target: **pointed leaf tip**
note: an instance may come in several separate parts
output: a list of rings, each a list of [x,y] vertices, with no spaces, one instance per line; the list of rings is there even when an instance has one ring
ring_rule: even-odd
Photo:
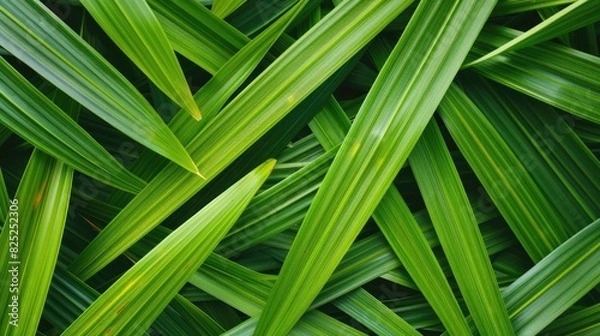
[[[190,112],[190,113],[193,118],[197,121],[203,120],[202,119],[202,115],[199,108],[197,106],[193,106]]]

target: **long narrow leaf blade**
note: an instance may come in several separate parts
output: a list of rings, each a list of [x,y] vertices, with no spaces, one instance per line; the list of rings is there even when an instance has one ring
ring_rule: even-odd
[[[356,319],[378,335],[386,335],[391,336],[399,334],[409,336],[422,335],[399,316],[393,312],[364,289],[360,288],[335,301],[334,304],[340,309]]]
[[[348,1],[337,7],[293,45],[218,114],[188,146],[208,180],[201,180],[173,165],[168,166],[117,215],[100,234],[78,257],[69,268],[80,277],[87,278],[111,261],[159,223],[204,186],[271,128],[354,55],[406,7],[404,2],[372,1]],[[113,237],[122,237],[117,242]]]
[[[308,212],[281,270],[273,291],[259,321],[256,334],[285,334],[292,328],[314,299],[336,267],[381,199],[426,125],[492,9],[496,1],[446,1],[442,2],[421,2],[409,24],[379,75],[324,180]],[[445,324],[453,333],[461,334],[469,330],[460,311],[454,313],[461,318],[447,319]],[[416,58],[415,54],[426,56]]]
[[[226,22],[218,17],[198,1],[177,1],[147,0],[154,11],[175,50],[207,71],[212,74],[216,74],[221,67],[241,48],[248,42],[249,38]]]
[[[595,0],[579,0],[555,14],[529,30],[494,50],[488,53],[474,61],[470,62],[464,66],[466,68],[480,63],[504,53],[549,40],[555,37],[560,36],[600,20],[600,2]]]
[[[493,12],[493,15],[504,15],[514,13],[520,13],[537,9],[563,5],[572,3],[578,0],[542,0],[544,1],[536,0],[499,0],[498,3]]]
[[[223,18],[227,16],[236,9],[246,2],[248,0],[214,0],[211,9],[214,14],[219,17]]]
[[[33,69],[72,98],[117,129],[146,147],[180,165],[191,172],[198,173],[197,168],[184,148],[141,94],[112,66],[39,1],[6,0],[0,4],[0,45]]]
[[[500,293],[494,272],[472,209],[456,168],[435,120],[432,120],[412,152],[409,160],[441,244],[478,330],[484,335],[515,335],[508,314]]]
[[[98,180],[120,189],[131,192],[138,192],[145,186],[145,182],[129,172],[85,131],[57,106],[28,82],[2,58],[0,58],[0,75],[4,80],[0,82],[0,114],[2,118],[0,122],[8,127],[14,132],[44,152],[62,161],[81,172]]]
[[[446,126],[462,152],[489,194],[492,200],[506,219],[515,234],[532,259],[536,261],[541,259],[569,237],[562,226],[553,225],[552,209],[545,207],[546,203],[538,202],[544,198],[527,171],[495,130],[473,103],[458,86],[452,84],[440,106],[440,112]]]
[[[568,240],[548,255],[502,292],[516,332],[523,335],[535,335],[562,313],[600,283],[600,229],[600,220],[599,218]]]
[[[568,236],[572,236],[600,215],[600,188],[589,187],[600,185],[600,162],[594,155],[580,140],[570,127],[580,122],[566,114],[560,115],[549,106],[474,76],[470,76],[467,81],[462,81],[466,93],[480,109],[493,126],[497,130],[539,187],[550,205],[545,212],[552,208],[553,212],[552,218],[555,227],[565,227]]]
[[[197,120],[201,118],[200,112],[192,97],[182,70],[166,35],[156,17],[145,0],[130,0],[126,1],[112,0],[83,0],[81,2],[103,29],[120,48],[148,77],[155,85],[193,117]]]
[[[600,257],[600,217],[576,234],[546,256],[509,286],[503,290],[502,294],[515,331],[519,335],[536,335],[581,298],[600,283],[600,265],[598,261]],[[586,330],[581,334],[586,335]]]
[[[548,41],[526,48],[508,52],[501,57],[493,58],[472,67],[473,70],[494,81],[573,114],[599,124],[600,118],[600,58]],[[519,36],[521,32],[505,27],[491,25],[483,29],[478,39],[471,50],[470,57],[479,57]]]
[[[2,171],[2,169],[0,169],[0,204],[4,205],[0,210],[0,222],[3,223],[5,222],[5,219],[8,212],[8,208],[10,203],[10,200],[6,186],[5,180]]]
[[[258,36],[251,41],[225,63],[220,69],[198,92],[194,97],[205,113],[212,116],[218,112],[229,98],[239,87],[244,82],[277,39],[283,34],[285,30],[307,3],[307,0],[300,0],[298,4]],[[169,124],[173,130],[178,125]]]
[[[58,257],[67,216],[73,176],[73,171],[70,167],[38,150],[34,150],[18,188],[15,198],[11,201],[8,216],[0,237],[1,245],[4,247],[0,253],[1,269],[0,281],[3,285],[0,294],[0,300],[4,305],[3,309],[4,313],[0,318],[0,335],[34,335],[40,320]]]
[[[458,330],[461,334],[468,333],[468,327],[461,310],[454,296],[442,269],[421,228],[402,197],[396,188],[389,188],[373,214],[373,217],[398,258],[440,319],[444,324],[445,328],[451,332]]]
[[[257,168],[226,191],[173,232],[129,270],[106,291],[65,331],[62,335],[93,335],[109,333],[136,335],[142,334],[150,325],[168,303],[177,293],[189,278],[201,265],[237,219],[272,170],[276,161],[270,160]],[[153,308],[147,310],[146,303],[151,303]]]
[[[576,335],[580,336],[587,335],[591,336],[600,333],[600,302],[590,307],[582,309],[574,313],[566,314],[552,322],[549,326],[542,331],[544,333],[566,335]]]

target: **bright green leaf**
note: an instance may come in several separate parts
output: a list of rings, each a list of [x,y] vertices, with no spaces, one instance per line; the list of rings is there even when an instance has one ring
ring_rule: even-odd
[[[272,170],[275,162],[271,160],[260,166],[221,195],[173,232],[122,276],[106,291],[66,330],[62,335],[92,335],[110,333],[125,333],[129,335],[138,335],[144,332],[194,272],[204,261],[233,224]],[[151,303],[154,309],[146,309],[146,303]]]
[[[205,126],[205,130],[194,139],[188,147],[208,180],[195,178],[175,165],[168,166],[141,192],[129,204],[78,257],[70,267],[79,277],[87,278],[116,257],[204,186],[278,121],[295,107],[348,60],[405,7],[406,3],[384,2],[359,2],[349,1],[338,7],[308,32],[273,63],[213,119]],[[113,230],[127,232],[127,243],[122,239],[115,240]],[[107,238],[112,242],[102,241]]]
[[[473,319],[482,335],[515,335],[513,331],[487,252],[472,209],[461,181],[436,121],[432,120],[412,152],[409,160],[437,234]]]
[[[546,41],[600,20],[600,2],[595,0],[579,0],[548,18],[541,23],[498,48],[471,62],[463,67],[469,67],[485,61],[504,53],[515,50]]]
[[[223,18],[227,16],[240,6],[246,2],[246,0],[214,0],[211,8],[212,12],[218,17]]]
[[[198,121],[201,117],[200,111],[194,101],[179,63],[158,20],[145,0],[130,0],[126,1],[110,0],[82,0],[81,2],[103,29],[120,48],[148,77],[152,82],[193,117]]]
[[[35,334],[40,320],[58,256],[68,211],[73,175],[73,170],[65,164],[35,149],[28,164],[15,196],[11,201],[8,214],[0,238],[3,248],[0,252],[1,272],[0,280],[3,285],[0,294],[0,301],[4,303],[4,313],[0,318],[0,334],[5,335],[30,335]]]
[[[342,258],[381,199],[426,125],[488,16],[496,2],[469,1],[455,2],[421,2],[415,13],[368,95],[321,186],[309,210],[282,268],[274,289],[262,314],[256,330],[257,334],[286,334],[306,310]],[[463,318],[455,318],[461,311],[447,310],[455,316],[446,320],[446,327],[459,334],[468,329]],[[418,58],[413,55],[427,55]]]
[[[0,84],[0,115],[4,124],[16,133],[46,153],[63,161],[72,167],[92,177],[110,185],[131,192],[137,192],[145,186],[145,182],[129,172],[119,163],[84,130],[57,106],[28,82],[2,58],[0,58],[0,75],[5,79]]]
[[[180,143],[141,94],[101,56],[77,35],[62,21],[40,2],[32,1],[8,0],[0,4],[0,45],[37,72],[83,106],[128,136],[157,153],[173,161],[192,172],[198,171],[189,155]]]
[[[393,312],[378,300],[362,288],[360,288],[346,295],[342,298],[337,300],[334,304],[341,310],[350,315],[373,331],[378,335],[387,335],[391,336],[400,334],[405,335],[422,335],[405,321]]]

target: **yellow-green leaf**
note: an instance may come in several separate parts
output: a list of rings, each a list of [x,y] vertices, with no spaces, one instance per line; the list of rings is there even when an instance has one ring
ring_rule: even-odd
[[[204,261],[231,227],[272,170],[275,161],[271,160],[264,163],[234,185],[174,231],[123,275],[107,290],[65,331],[62,335],[87,335],[116,334],[139,335],[144,333],[149,326],[195,271]],[[151,304],[153,309],[147,309],[147,304]]]
[[[103,29],[120,48],[148,77],[152,82],[193,117],[198,121],[201,117],[200,111],[195,103],[182,70],[164,31],[153,12],[145,0],[130,0],[126,1],[114,0],[82,0],[81,2]]]
[[[286,334],[307,309],[352,243],[386,191],[422,132],[492,9],[496,1],[445,1],[441,2],[421,2],[407,27],[372,87],[309,210],[281,270],[273,291],[258,323],[256,334]],[[469,329],[455,301],[451,309],[438,307],[446,327],[459,335]],[[454,300],[446,284],[447,302]]]
[[[15,196],[7,206],[9,210],[0,238],[2,249],[0,253],[0,281],[1,285],[0,300],[4,306],[3,313],[0,317],[0,335],[35,335],[41,317],[59,253],[67,216],[73,176],[73,171],[70,167],[38,150],[34,150],[22,178]]]
[[[0,45],[87,109],[134,140],[192,172],[197,173],[197,168],[182,145],[160,118],[145,98],[105,59],[44,5],[38,1],[7,0],[0,3]]]

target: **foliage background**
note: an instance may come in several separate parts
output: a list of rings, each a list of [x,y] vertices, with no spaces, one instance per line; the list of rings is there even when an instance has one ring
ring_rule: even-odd
[[[454,0],[450,1],[274,0],[131,0],[5,0],[0,3],[0,146],[1,290],[0,334],[7,335],[235,335],[246,334],[269,335],[440,335],[597,335],[600,330],[600,63],[598,47],[600,0]],[[18,302],[18,328],[11,323],[14,301]],[[19,264],[16,279],[8,270]],[[16,280],[18,301],[11,295]]]

